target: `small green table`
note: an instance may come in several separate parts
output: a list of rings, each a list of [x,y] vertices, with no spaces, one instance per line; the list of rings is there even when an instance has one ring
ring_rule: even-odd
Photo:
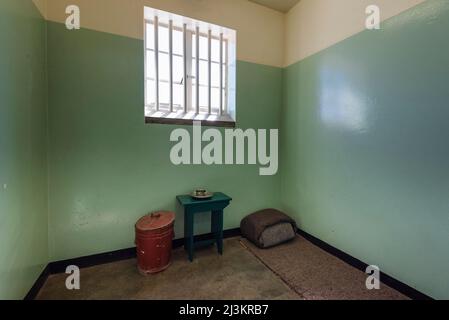
[[[184,226],[185,248],[188,252],[189,260],[193,262],[193,258],[195,245],[203,245],[216,243],[219,254],[223,254],[223,211],[229,204],[232,198],[220,192],[216,192],[212,198],[203,200],[196,199],[188,195],[177,196],[177,200],[184,208]],[[204,241],[197,241],[195,244],[194,237],[194,217],[196,213],[208,212],[211,211],[211,231],[215,239]]]

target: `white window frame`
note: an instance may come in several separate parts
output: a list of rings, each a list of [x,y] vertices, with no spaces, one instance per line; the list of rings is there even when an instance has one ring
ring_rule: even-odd
[[[236,34],[233,30],[189,18],[150,8],[145,6],[144,28],[145,106],[145,115],[147,123],[160,123],[189,124],[194,121],[202,121],[209,125],[235,126],[235,75],[236,61],[235,57],[236,45]],[[173,92],[173,56],[183,57],[183,82],[176,85],[184,85],[184,97],[183,105],[174,105]],[[168,54],[169,58],[169,105],[161,104],[159,98],[159,82],[166,82],[159,78],[160,71],[159,53]],[[159,27],[168,28],[169,36],[169,52],[163,52],[159,50]],[[173,53],[173,30],[183,33],[183,56]],[[197,81],[200,69],[200,62],[207,62],[208,68],[208,84],[204,85]],[[147,72],[147,54],[148,50],[154,52],[154,70],[155,78],[150,78]],[[199,45],[200,37],[207,38],[208,52],[208,59],[199,58]],[[219,64],[219,86],[212,86],[212,64]],[[200,105],[199,93],[201,87],[208,87],[208,99],[207,106]],[[212,60],[212,40],[219,40],[219,62]],[[212,108],[212,89],[219,89],[219,106],[218,111]],[[151,28],[154,32],[154,43],[151,47],[147,42],[147,24],[153,25]],[[150,102],[147,94],[148,90],[154,90],[155,101]],[[154,81],[154,88],[149,87],[150,81]],[[193,105],[193,90],[195,90],[195,104]],[[197,47],[193,58],[192,47]],[[230,82],[230,74],[234,79]]]

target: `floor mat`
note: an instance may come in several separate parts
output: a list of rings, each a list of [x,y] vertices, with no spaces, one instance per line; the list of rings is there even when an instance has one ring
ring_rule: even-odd
[[[241,243],[263,263],[283,280],[292,289],[305,299],[316,300],[405,300],[409,298],[382,283],[379,290],[368,290],[365,284],[368,275],[326,252],[305,239],[299,236],[292,241],[274,248],[266,249],[260,249],[245,239],[241,239]]]

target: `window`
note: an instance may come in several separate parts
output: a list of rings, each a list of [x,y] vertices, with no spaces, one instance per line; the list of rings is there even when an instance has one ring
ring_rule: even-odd
[[[234,126],[236,117],[235,102],[236,32],[230,29],[150,8],[145,6],[145,114],[147,122],[154,123],[190,124],[194,121],[202,121],[207,125]]]

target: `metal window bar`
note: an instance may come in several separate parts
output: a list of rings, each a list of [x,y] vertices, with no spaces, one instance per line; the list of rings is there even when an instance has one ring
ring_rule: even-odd
[[[187,88],[186,103],[186,112],[189,112],[194,110],[193,101],[193,91],[192,81],[193,77],[191,76],[192,74],[193,61],[192,60],[192,47],[193,49],[192,38],[193,33],[192,31],[187,29],[185,37],[186,41],[185,60],[184,59],[186,66],[186,77],[185,79]]]
[[[173,53],[173,55],[172,53],[173,57],[178,57],[183,58],[183,55],[181,54]],[[168,51],[160,50],[159,49],[159,54],[167,54],[168,56],[169,52]],[[154,49],[148,48],[145,50],[152,52],[154,52]],[[217,62],[212,62],[215,63],[219,63]]]
[[[211,58],[212,53],[211,44],[212,46],[211,40],[212,32],[210,29],[208,32],[208,114],[211,115],[212,113],[212,87],[211,89],[212,81],[212,66],[211,62],[212,56]]]
[[[187,56],[188,58],[187,49],[187,35],[188,37],[187,30],[187,24],[183,24],[183,43],[184,61],[183,76],[184,82],[183,80],[184,88],[184,112],[187,113],[188,107],[187,100],[188,102],[188,84],[187,77],[188,79],[187,62]]]
[[[156,15],[154,18],[154,36],[155,62],[155,78],[156,76],[155,86],[156,110],[159,111],[159,40],[158,42],[159,30],[158,31],[159,23],[158,18]]]
[[[183,29],[184,28],[173,25],[173,30],[181,31],[182,33]],[[163,22],[158,22],[159,26],[168,28],[169,25]],[[219,40],[219,36],[212,35],[212,39]],[[207,37],[207,33],[201,33],[200,31],[200,36],[202,36]],[[147,20],[149,19],[145,20],[145,21],[152,24],[154,22],[151,20]],[[194,31],[193,29],[192,31]]]
[[[227,114],[228,112],[228,102],[227,104],[229,86],[228,79],[229,74],[228,76],[229,71],[228,66],[229,59],[228,54],[229,56],[228,41],[226,40],[224,40],[224,48],[225,58],[224,65],[225,69],[224,92],[224,113]]]
[[[161,83],[164,83],[169,84],[170,81],[169,80],[159,79],[160,84]],[[174,81],[173,80],[173,84],[176,85],[183,85],[183,81],[178,81],[180,82]],[[151,77],[146,77],[146,80],[155,81],[155,79]],[[202,86],[201,84],[200,86]]]
[[[197,26],[196,29],[196,113],[199,114],[200,112],[200,102],[199,91],[200,93],[199,86],[200,79],[199,72],[200,72],[199,57],[200,51],[199,53],[200,35],[199,26]]]
[[[160,83],[164,83],[168,84],[169,82],[169,80],[165,80],[161,79],[159,81]],[[206,88],[210,87],[208,85],[200,84],[200,88]],[[213,86],[212,84],[211,88],[214,89],[220,89],[220,87],[218,86]],[[154,78],[148,77],[147,76],[146,80],[154,81]],[[181,85],[184,83],[178,82],[173,82],[173,84]],[[161,104],[162,106],[162,103]]]
[[[223,109],[223,33],[220,33],[220,62],[219,66],[220,74],[220,100],[219,113],[220,117],[222,115],[224,110]]]
[[[186,113],[191,110],[192,100],[192,79],[195,79],[196,101],[196,113],[200,113],[200,87],[208,87],[208,111],[210,115],[212,111],[212,97],[211,93],[212,89],[220,89],[220,96],[219,115],[227,113],[227,106],[228,56],[227,52],[229,43],[224,37],[222,32],[219,36],[213,35],[210,29],[207,34],[200,33],[199,26],[196,26],[195,31],[191,31],[187,28],[187,24],[184,24],[182,28],[173,25],[173,21],[171,19],[168,25],[159,22],[159,18],[155,16],[153,21],[146,19],[146,23],[153,24],[154,28],[154,49],[148,48],[145,41],[145,50],[154,51],[155,67],[155,102],[156,110],[159,111],[162,104],[160,102],[160,90],[159,86],[160,82],[168,82],[160,80],[159,73],[160,73],[159,58],[159,53],[166,53],[169,55],[170,71],[169,73],[170,77],[169,83],[170,87],[170,101],[169,105],[171,113],[174,111],[173,86],[174,86],[173,77],[173,57],[178,56],[184,58],[184,78],[182,83],[178,83],[184,85],[184,110]],[[169,27],[169,52],[165,52],[159,51],[159,26]],[[182,31],[184,36],[183,42],[184,55],[173,54],[173,30]],[[196,78],[189,75],[191,68],[191,46],[192,44],[189,38],[193,32],[195,32],[196,61]],[[200,61],[208,62],[208,85],[200,85]],[[208,38],[208,59],[199,58],[200,40],[201,36]],[[220,57],[218,62],[212,61],[211,46],[212,39],[219,40]],[[219,64],[220,82],[219,87],[212,86],[212,64]],[[148,80],[154,80],[147,77],[145,78]],[[183,107],[178,104],[177,107]]]
[[[173,22],[171,19],[169,22],[169,85],[170,97],[169,102],[170,112],[174,112],[173,103]]]
[[[146,38],[147,30],[148,26],[146,20],[144,23],[144,82],[144,103],[146,108],[146,106],[148,102],[148,98],[147,89],[148,84],[147,79],[147,50],[147,36]],[[145,112],[146,114],[146,109]]]

